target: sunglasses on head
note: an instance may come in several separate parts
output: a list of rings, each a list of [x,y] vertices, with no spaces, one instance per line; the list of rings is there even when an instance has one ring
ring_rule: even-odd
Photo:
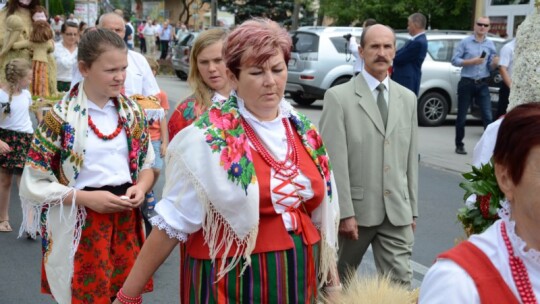
[[[488,27],[491,25],[483,23],[478,23],[477,21],[476,25],[482,27]]]

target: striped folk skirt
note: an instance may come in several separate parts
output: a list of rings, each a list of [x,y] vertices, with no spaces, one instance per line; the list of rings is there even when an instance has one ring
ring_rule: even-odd
[[[314,277],[318,272],[318,264],[319,248],[318,244],[312,246],[312,255],[308,254],[308,248],[302,241],[302,235],[290,234],[294,241],[294,248],[283,251],[269,252],[251,255],[251,265],[240,275],[243,266],[242,262],[224,276],[221,280],[217,281],[217,273],[221,264],[221,260],[216,260],[215,265],[209,260],[195,259],[188,256],[181,264],[181,303],[191,303],[195,304],[204,303],[228,304],[239,303],[256,303],[267,304],[282,303],[286,304],[307,303],[316,303],[316,298],[314,290],[308,290],[308,259],[315,259],[315,268]]]

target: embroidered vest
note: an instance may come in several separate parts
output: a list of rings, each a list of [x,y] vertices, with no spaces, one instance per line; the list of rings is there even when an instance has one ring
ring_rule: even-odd
[[[294,247],[294,245],[284,225],[281,214],[276,214],[271,198],[270,180],[271,176],[271,168],[257,152],[252,147],[251,151],[257,177],[259,182],[260,204],[259,232],[257,236],[256,245],[253,253],[257,253],[286,250]],[[311,212],[321,204],[324,198],[324,182],[316,166],[304,147],[297,132],[293,131],[299,156],[299,167],[301,172],[310,179],[314,195],[311,199],[303,203],[294,214],[298,226],[302,225],[302,233],[305,245],[312,245],[320,241],[320,234],[310,219]],[[199,231],[189,236],[186,245],[188,255],[194,258],[201,259],[210,259],[208,245],[205,243],[202,230]],[[233,242],[229,256],[232,256],[236,251],[236,246]],[[217,256],[221,257],[222,253],[222,249]]]
[[[480,303],[495,303],[518,304],[519,302],[514,294],[510,289],[500,274],[498,270],[491,262],[487,256],[477,247],[472,243],[468,241],[464,241],[457,246],[439,255],[438,258],[442,258],[449,259],[455,262],[469,274],[475,283],[480,299]]]

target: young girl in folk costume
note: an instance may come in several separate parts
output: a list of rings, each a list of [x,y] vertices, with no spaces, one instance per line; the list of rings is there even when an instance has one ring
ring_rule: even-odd
[[[29,113],[29,108],[32,102],[31,93],[25,88],[31,83],[31,71],[29,62],[23,59],[15,59],[7,63],[5,70],[6,84],[0,84],[0,232],[7,232],[12,231],[9,221],[9,209],[10,197],[13,175],[17,177],[17,184],[20,183],[21,174],[32,137],[33,131],[32,124]]]
[[[126,76],[127,58],[127,48],[122,38],[110,30],[98,29],[84,35],[79,43],[78,64],[84,80],[73,88],[67,95],[46,114],[44,121],[36,131],[22,178],[20,193],[23,210],[24,223],[32,223],[27,218],[32,215],[36,224],[40,218],[43,250],[42,292],[51,294],[58,303],[109,303],[125,280],[143,243],[144,235],[139,207],[152,183],[153,177],[151,169],[154,153],[150,143],[147,125],[143,112],[137,104],[120,94]],[[32,233],[37,228],[26,225],[20,230]],[[152,285],[150,281],[143,289],[150,292]]]
[[[32,62],[32,69],[33,73],[32,86],[31,90],[33,95],[42,96],[51,96],[53,92],[51,91],[49,79],[49,65],[55,63],[49,61],[49,53],[54,52],[54,46],[53,33],[51,27],[47,22],[37,18],[33,23],[32,31],[29,40],[14,43],[13,47],[14,49],[25,48],[29,48],[33,51]],[[43,14],[40,12],[36,12],[36,14]]]

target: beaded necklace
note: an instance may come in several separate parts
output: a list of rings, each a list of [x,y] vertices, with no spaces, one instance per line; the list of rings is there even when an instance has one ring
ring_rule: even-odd
[[[501,222],[501,233],[509,255],[509,263],[512,275],[520,296],[522,303],[527,304],[537,304],[536,298],[533,291],[531,282],[529,278],[527,270],[521,258],[515,256],[514,251],[506,231],[505,222]]]
[[[113,139],[119,135],[121,131],[124,124],[120,116],[119,114],[118,116],[118,123],[116,128],[114,132],[108,135],[105,135],[101,133],[94,123],[91,117],[91,115],[88,115],[88,124],[97,137],[103,140],[109,140]],[[119,103],[117,99],[114,99],[113,101],[116,107],[117,111],[119,111]]]
[[[298,153],[292,132],[286,118],[282,118],[282,122],[285,128],[287,143],[287,153],[284,161],[279,161],[274,158],[260,141],[253,129],[245,119],[242,119],[242,124],[248,138],[265,161],[268,164],[276,171],[276,173],[288,178],[294,178],[298,173],[298,164],[299,160]]]

